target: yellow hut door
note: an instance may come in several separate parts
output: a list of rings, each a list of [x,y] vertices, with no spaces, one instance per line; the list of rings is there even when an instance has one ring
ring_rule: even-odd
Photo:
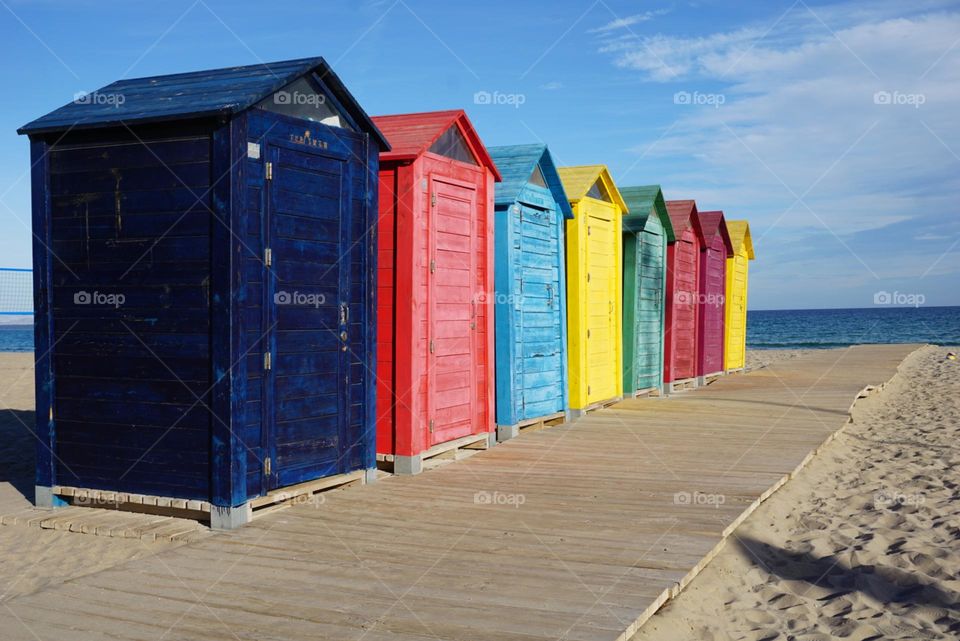
[[[614,206],[598,202],[589,202],[586,207],[587,219],[586,293],[587,333],[586,365],[587,375],[587,402],[592,403],[607,400],[617,396],[616,378],[618,369],[616,352],[618,339],[616,330],[617,262],[617,232],[615,222],[616,211]]]
[[[725,369],[738,369],[744,367],[745,355],[746,313],[747,272],[747,257],[743,252],[738,252],[728,261],[727,270],[727,303],[726,324]]]

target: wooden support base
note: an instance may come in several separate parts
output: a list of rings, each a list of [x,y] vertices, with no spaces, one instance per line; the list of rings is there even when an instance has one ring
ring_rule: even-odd
[[[448,442],[438,444],[419,454],[411,456],[388,454],[377,454],[377,462],[382,468],[395,474],[404,475],[421,473],[424,461],[435,459],[444,459],[457,460],[462,457],[465,450],[486,450],[496,444],[496,432],[490,432],[465,436]]]
[[[521,432],[536,431],[562,424],[568,421],[568,417],[566,412],[558,412],[556,413],[521,421],[513,425],[497,425],[497,441],[502,442],[517,437]]]
[[[683,391],[695,389],[698,387],[697,378],[689,378],[687,379],[682,379],[670,382],[665,384],[667,394]]]
[[[591,412],[611,406],[623,400],[623,396],[618,396],[591,404],[586,407],[581,409],[571,409],[570,412],[571,420],[575,420]]]
[[[250,500],[251,518],[257,518],[277,510],[300,504],[308,504],[321,505],[325,500],[322,493],[336,489],[340,489],[369,482],[370,475],[367,470],[358,470],[351,472],[322,478],[274,490],[263,496]]]

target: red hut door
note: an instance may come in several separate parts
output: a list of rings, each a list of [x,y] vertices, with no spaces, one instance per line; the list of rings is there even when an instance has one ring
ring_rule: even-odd
[[[672,328],[674,345],[673,366],[673,381],[696,377],[697,319],[698,289],[698,250],[691,238],[694,232],[688,229],[676,244],[676,259],[673,268],[676,270],[674,296],[672,303],[674,307]]]
[[[477,195],[475,186],[445,178],[431,179],[430,204],[428,314],[428,396],[429,444],[434,445],[475,433],[478,419],[477,404],[477,306],[482,302],[477,300],[477,241],[475,233],[477,209]]]

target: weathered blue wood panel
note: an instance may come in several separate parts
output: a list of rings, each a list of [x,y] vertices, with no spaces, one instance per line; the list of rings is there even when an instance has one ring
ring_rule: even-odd
[[[563,220],[572,213],[549,153],[543,144],[492,148],[490,152],[505,181],[497,185],[495,231],[495,302],[497,381],[497,422],[503,426],[567,410],[568,402],[566,356],[566,331]]]
[[[218,506],[237,506],[276,487],[340,472],[374,467],[373,327],[378,153],[388,145],[323,60],[281,62],[279,75],[261,66],[120,82],[129,100],[123,110],[102,111],[98,106],[70,105],[24,128],[32,137],[37,377],[38,486],[64,485],[207,500]],[[267,104],[249,108],[295,78],[300,67],[339,114],[343,128],[272,112]],[[318,306],[277,303],[279,286],[322,297]],[[275,253],[272,266],[263,259],[268,247]],[[205,118],[211,105],[222,118]]]
[[[50,196],[46,186],[48,182],[49,166],[48,144],[42,140],[31,141],[31,164],[33,244],[35,351],[35,400],[37,449],[36,462],[36,482],[38,486],[51,487],[55,478],[55,459],[56,437],[54,402],[55,393],[54,364],[52,350],[53,330],[52,297],[53,283],[52,264],[53,256],[48,250],[52,241],[50,204]]]

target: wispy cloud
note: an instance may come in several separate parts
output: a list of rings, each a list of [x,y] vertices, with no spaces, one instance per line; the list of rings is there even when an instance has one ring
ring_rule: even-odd
[[[826,277],[841,287],[874,287],[877,278],[918,277],[938,258],[937,273],[960,275],[960,252],[949,249],[960,233],[953,221],[960,218],[960,160],[949,151],[960,149],[960,81],[960,11],[942,9],[942,2],[929,2],[918,11],[905,12],[899,3],[878,2],[867,11],[856,2],[809,7],[801,1],[783,15],[772,14],[768,21],[697,36],[598,33],[598,47],[618,68],[635,71],[664,102],[664,107],[676,121],[651,154],[637,165],[637,173],[656,171],[668,196],[697,197],[707,208],[722,208],[753,219],[756,236],[776,262],[779,275],[795,270],[814,293]],[[801,230],[818,242],[803,257],[789,251]],[[635,153],[646,153],[649,141],[637,141]]]
[[[607,23],[599,27],[589,29],[587,33],[602,34],[625,29],[640,23],[649,21],[657,17],[669,12],[665,9],[653,10],[614,19]]]

